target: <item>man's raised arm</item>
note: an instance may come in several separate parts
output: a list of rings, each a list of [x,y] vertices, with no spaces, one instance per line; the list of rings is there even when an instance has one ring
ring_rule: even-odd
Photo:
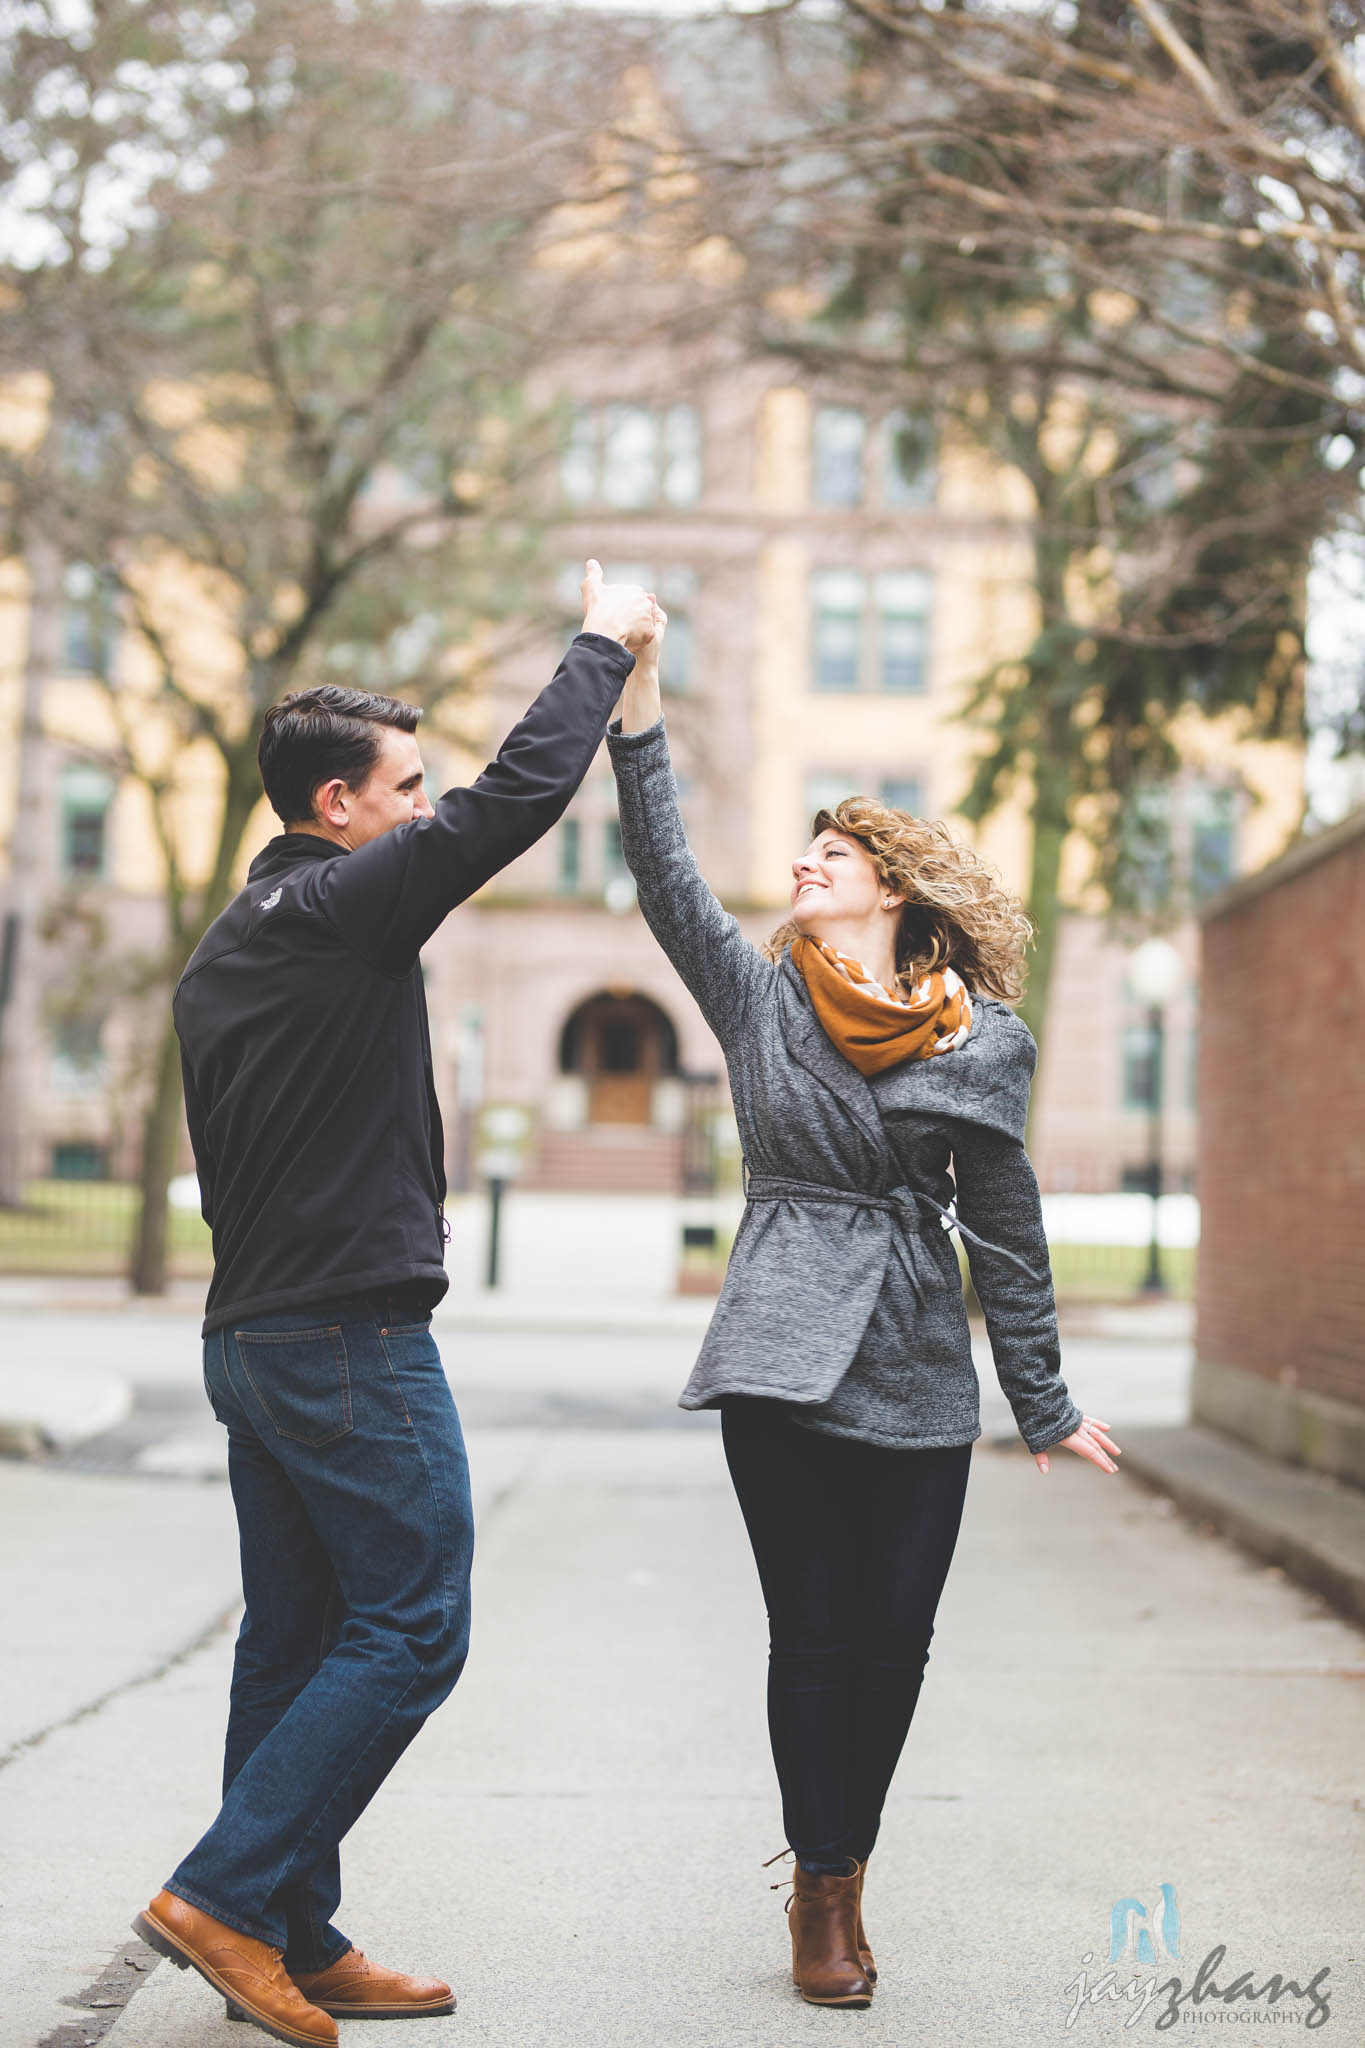
[[[551,680],[508,736],[495,759],[471,785],[451,788],[436,801],[432,815],[400,826],[328,865],[318,884],[318,904],[356,951],[391,973],[404,973],[448,913],[536,842],[562,815],[591,764],[635,658],[633,648],[646,644],[653,630],[653,606],[642,588],[603,584],[600,566],[591,561],[583,584],[584,622]]]

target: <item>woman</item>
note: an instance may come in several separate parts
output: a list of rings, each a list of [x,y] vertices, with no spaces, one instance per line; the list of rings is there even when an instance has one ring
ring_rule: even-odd
[[[626,683],[622,720],[608,731],[625,850],[645,918],[723,1046],[745,1161],[748,1199],[717,1308],[680,1405],[721,1408],[725,1453],[754,1552],[770,1621],[769,1726],[794,1872],[789,1908],[795,1984],[811,2003],[866,2007],[877,1975],[860,1916],[864,1872],[922,1680],[935,1613],[957,1537],[980,1402],[957,1258],[946,1229],[961,1230],[1003,1389],[1041,1471],[1060,1445],[1113,1474],[1118,1451],[1101,1420],[1080,1414],[1060,1377],[1055,1308],[1036,1181],[1022,1144],[1035,1043],[1005,1001],[1020,994],[1027,919],[986,868],[942,829],[860,797],[817,816],[813,842],[793,864],[791,918],[760,952],[701,880],[683,834],[661,713],[657,664],[667,618],[657,610],[655,635]]]

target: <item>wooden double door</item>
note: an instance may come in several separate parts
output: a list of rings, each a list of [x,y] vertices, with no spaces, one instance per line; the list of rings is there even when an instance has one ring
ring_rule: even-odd
[[[605,995],[590,999],[574,1014],[565,1030],[561,1062],[566,1071],[580,1073],[588,1086],[588,1121],[592,1124],[650,1124],[654,1083],[677,1068],[676,1036],[664,1012],[646,997]]]

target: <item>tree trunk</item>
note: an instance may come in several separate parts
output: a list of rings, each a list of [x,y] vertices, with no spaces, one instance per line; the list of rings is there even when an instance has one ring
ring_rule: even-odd
[[[130,1263],[130,1284],[136,1294],[164,1294],[167,1282],[168,1187],[175,1170],[183,1101],[179,1044],[173,1025],[168,1022],[159,1052],[155,1088],[143,1126],[139,1220]],[[228,759],[223,819],[212,874],[192,928],[177,933],[171,963],[171,986],[182,972],[204,932],[232,897],[232,870],[252,812],[261,793],[257,767],[254,729]]]
[[[1050,759],[1037,763],[1031,816],[1032,840],[1026,908],[1034,927],[1027,993],[1017,1008],[1042,1048],[1046,1034],[1049,1001],[1062,908],[1058,899],[1063,852],[1068,832],[1068,775],[1049,746]]]
[[[173,1176],[181,1124],[182,1095],[179,1044],[173,1025],[167,1025],[160,1047],[154,1093],[144,1127],[140,1181],[141,1203],[130,1273],[133,1291],[138,1294],[163,1294],[167,1287],[168,1185]]]
[[[1069,703],[1060,688],[1061,677],[1044,672],[1033,676],[1031,686],[1041,697],[1033,764],[1032,840],[1026,908],[1035,929],[1027,992],[1018,1009],[1038,1043],[1040,1069],[1045,1050],[1050,993],[1062,912],[1059,890],[1064,847],[1068,835],[1073,751],[1076,743]],[[1038,503],[1033,549],[1035,586],[1042,632],[1067,616],[1066,579],[1071,550],[1065,536],[1070,477],[1054,475],[1044,463],[1036,462],[1030,472]],[[1036,1123],[1037,1089],[1030,1093],[1028,1133],[1030,1140]]]
[[[36,536],[26,550],[29,585],[28,643],[24,669],[9,880],[0,943],[2,949],[0,999],[0,1206],[18,1206],[29,1167],[27,1159],[34,1063],[40,1043],[40,1006],[37,967],[39,913],[42,907],[43,847],[51,826],[49,750],[43,727],[43,697],[56,665],[56,641],[60,614],[61,564],[55,548]]]
[[[1064,778],[1050,773],[1041,778],[1035,797],[1028,901],[1026,905],[1035,930],[1027,993],[1017,1009],[1038,1042],[1040,1068],[1045,1053],[1049,1002],[1062,909],[1058,897],[1063,850],[1068,830]],[[1027,1139],[1031,1143],[1036,1121],[1039,1097],[1036,1086],[1029,1097]]]

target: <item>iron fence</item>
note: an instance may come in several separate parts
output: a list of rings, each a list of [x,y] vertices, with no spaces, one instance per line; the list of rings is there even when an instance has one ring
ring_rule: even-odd
[[[133,1184],[89,1179],[48,1179],[29,1183],[20,1207],[0,1208],[0,1274],[118,1275],[127,1269],[138,1217],[139,1192]],[[1049,1247],[1058,1298],[1071,1301],[1132,1299],[1139,1294],[1147,1267],[1148,1249],[1139,1245],[1071,1244],[1053,1241]],[[211,1269],[211,1237],[197,1210],[172,1203],[168,1223],[169,1264],[173,1275],[206,1276]],[[1173,1298],[1192,1297],[1197,1253],[1190,1247],[1162,1247],[1161,1270],[1166,1289]],[[730,1246],[719,1232],[712,1256],[722,1267]]]
[[[28,1183],[20,1206],[0,1207],[0,1272],[12,1274],[117,1274],[127,1270],[139,1213],[139,1189],[130,1183],[87,1179],[47,1179]],[[172,1205],[168,1220],[168,1249],[171,1272],[186,1275],[207,1274],[211,1268],[211,1236],[197,1211]]]

